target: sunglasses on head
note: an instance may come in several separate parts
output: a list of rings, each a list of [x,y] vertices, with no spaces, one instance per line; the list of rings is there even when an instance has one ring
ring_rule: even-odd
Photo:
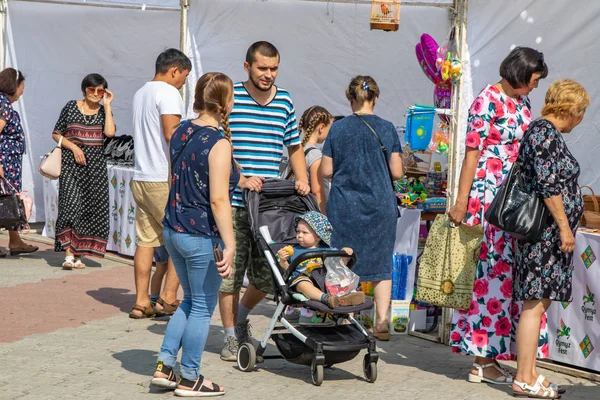
[[[86,88],[87,95],[93,95],[95,94],[100,97],[104,95],[106,91],[104,88],[97,88],[90,87]]]

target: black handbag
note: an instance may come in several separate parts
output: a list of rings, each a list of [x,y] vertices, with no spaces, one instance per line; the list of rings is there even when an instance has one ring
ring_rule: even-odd
[[[27,224],[27,220],[24,203],[16,192],[5,189],[3,179],[0,185],[0,227],[11,229],[21,225]]]
[[[548,220],[549,212],[542,198],[534,192],[528,193],[524,190],[523,177],[521,170],[522,166],[518,158],[513,165],[512,168],[485,214],[485,217],[488,222],[519,240],[527,242],[535,242],[539,241],[543,231],[548,225]]]

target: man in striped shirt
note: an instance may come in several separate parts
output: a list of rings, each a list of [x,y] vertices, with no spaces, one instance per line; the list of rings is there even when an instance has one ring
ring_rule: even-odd
[[[287,146],[291,166],[296,178],[295,182],[297,192],[303,196],[310,192],[304,155],[297,127],[295,111],[290,95],[287,91],[274,85],[277,74],[280,59],[278,50],[270,43],[262,41],[249,46],[244,67],[248,75],[248,80],[234,85],[234,106],[229,118],[229,124],[235,159],[241,168],[241,173],[249,179],[244,181],[244,186],[236,189],[233,196],[233,221],[236,237],[236,252],[234,264],[234,272],[230,278],[223,280],[219,295],[219,306],[225,332],[225,344],[220,358],[227,361],[236,361],[238,343],[250,341],[250,336],[247,315],[267,294],[273,292],[271,273],[266,260],[252,237],[248,215],[242,200],[242,188],[260,192],[265,177],[278,177],[284,150]],[[245,273],[249,278],[249,286],[240,302],[239,293],[242,286]]]

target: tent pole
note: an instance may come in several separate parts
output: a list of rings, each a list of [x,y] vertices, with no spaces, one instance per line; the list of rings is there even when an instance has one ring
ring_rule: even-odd
[[[181,8],[181,15],[180,38],[180,49],[183,53],[187,53],[187,24],[188,18],[189,0],[181,0],[180,4]],[[184,108],[187,112],[188,103],[187,88],[187,84],[183,84],[181,91],[181,94],[183,98]],[[182,118],[185,118],[185,115],[182,115]]]
[[[461,91],[463,80],[462,76],[452,90],[452,113],[450,129],[450,147],[448,167],[447,206],[448,210],[455,203],[458,190],[459,173],[461,165],[460,154],[459,130],[461,125],[459,122],[459,117],[463,102]],[[468,0],[455,0],[454,8],[455,12],[454,24],[456,31],[458,47],[458,54],[461,55],[465,54],[466,48]],[[439,335],[441,343],[448,344],[450,337],[453,309],[449,308],[443,308],[441,318],[442,322],[439,328]]]
[[[2,0],[0,6],[0,16],[1,20],[0,25],[0,70],[4,70],[6,67],[6,33],[7,27],[8,5],[7,0]]]

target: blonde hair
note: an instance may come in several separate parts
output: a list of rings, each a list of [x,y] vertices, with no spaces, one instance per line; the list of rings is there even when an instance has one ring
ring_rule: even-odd
[[[583,114],[590,103],[590,96],[582,85],[575,81],[570,79],[561,79],[553,82],[546,93],[544,105],[541,112],[542,116],[546,116],[552,114],[559,118],[567,118],[571,116],[579,117]]]
[[[331,121],[333,117],[324,107],[318,106],[312,106],[304,112],[298,124],[298,128],[300,132],[304,132],[304,134],[301,145],[304,147],[310,138],[316,127],[321,123],[325,124],[327,126]]]
[[[211,72],[201,76],[196,85],[194,102],[193,107],[195,112],[206,111],[216,113],[220,115],[221,119],[221,125],[225,136],[229,141],[231,137],[227,112],[228,105],[233,95],[233,82],[226,74]]]
[[[357,76],[352,79],[345,93],[348,101],[355,101],[357,105],[362,105],[367,101],[372,102],[375,98],[379,97],[380,93],[379,87],[373,78],[369,76]]]

